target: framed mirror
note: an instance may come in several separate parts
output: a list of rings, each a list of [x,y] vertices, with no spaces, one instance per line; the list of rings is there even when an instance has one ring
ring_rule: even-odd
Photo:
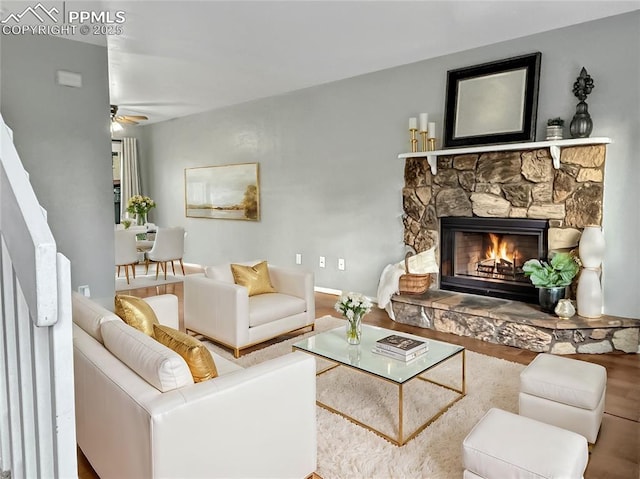
[[[447,88],[445,112],[444,147],[455,147],[490,144],[534,141],[535,137],[541,53],[536,53],[449,71],[447,75]]]

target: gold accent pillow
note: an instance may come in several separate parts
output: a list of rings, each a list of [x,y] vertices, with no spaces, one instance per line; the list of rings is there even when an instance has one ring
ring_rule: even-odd
[[[114,300],[115,314],[122,318],[124,322],[133,327],[152,337],[154,336],[153,327],[154,324],[160,324],[151,306],[141,298],[127,295],[116,295]]]
[[[248,290],[248,296],[257,295],[267,293],[275,293],[276,291],[271,282],[268,268],[267,261],[263,261],[253,266],[247,266],[236,264],[231,264],[230,267],[236,284],[246,287]]]
[[[156,324],[153,326],[155,339],[181,356],[186,362],[193,377],[194,382],[202,382],[217,377],[218,373],[212,356],[210,352],[201,341],[187,334],[164,325]]]

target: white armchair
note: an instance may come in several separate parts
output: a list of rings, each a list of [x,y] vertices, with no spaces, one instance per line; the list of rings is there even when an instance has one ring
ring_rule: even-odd
[[[203,336],[213,341],[232,349],[236,358],[242,349],[291,332],[308,327],[314,330],[315,312],[314,281],[313,273],[269,265],[269,275],[276,292],[249,296],[247,288],[235,284],[229,262],[223,265],[206,267],[204,274],[191,274],[186,276],[184,282],[184,321],[186,330]],[[255,262],[239,264],[253,265]]]

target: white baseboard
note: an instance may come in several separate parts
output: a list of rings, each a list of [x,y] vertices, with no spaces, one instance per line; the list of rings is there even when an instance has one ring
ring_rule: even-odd
[[[340,290],[329,288],[322,287],[318,286],[314,286],[314,291],[322,293],[330,294],[338,296],[342,295],[342,291]]]

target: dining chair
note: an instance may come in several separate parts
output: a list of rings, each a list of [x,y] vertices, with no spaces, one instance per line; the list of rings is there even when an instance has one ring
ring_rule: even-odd
[[[124,229],[125,230],[115,230],[115,264],[117,268],[116,275],[119,276],[121,266],[124,266],[127,284],[130,284],[129,273],[129,266],[132,270],[133,278],[135,278],[135,266],[138,262],[138,256],[135,232]]]
[[[158,277],[160,267],[164,272],[164,278],[166,281],[167,269],[167,263],[171,263],[173,273],[175,276],[175,268],[174,261],[178,260],[182,270],[182,274],[185,275],[183,260],[185,231],[183,227],[174,227],[170,228],[158,228],[153,246],[147,254],[147,259],[156,263],[156,280]]]

